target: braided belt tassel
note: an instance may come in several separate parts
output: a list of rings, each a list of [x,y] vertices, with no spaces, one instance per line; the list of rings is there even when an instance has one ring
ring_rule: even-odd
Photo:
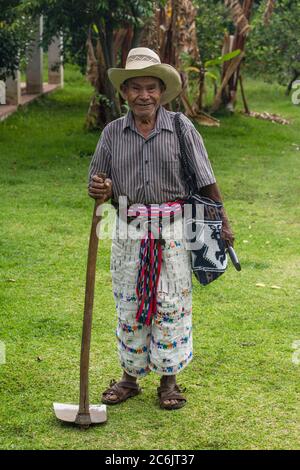
[[[155,239],[153,234],[150,229],[143,238],[140,247],[140,266],[138,274],[136,291],[138,300],[138,308],[136,318],[138,322],[150,325],[153,317],[155,315],[157,307],[157,290],[161,268],[162,262],[162,247],[160,239]]]

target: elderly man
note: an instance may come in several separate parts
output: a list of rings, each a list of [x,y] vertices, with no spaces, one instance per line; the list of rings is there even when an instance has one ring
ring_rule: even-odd
[[[157,390],[161,408],[170,410],[182,407],[187,402],[176,382],[176,375],[188,365],[192,358],[192,285],[191,256],[180,233],[180,222],[174,218],[172,235],[151,244],[151,236],[142,240],[129,238],[122,240],[117,231],[112,243],[111,266],[113,289],[118,316],[117,337],[119,354],[123,375],[119,382],[115,382],[102,394],[102,403],[117,404],[141,392],[137,380],[152,371],[160,375],[160,385]],[[129,51],[125,69],[108,69],[108,75],[113,85],[127,101],[130,111],[124,116],[108,124],[103,131],[90,166],[89,175],[89,195],[104,202],[112,198],[112,202],[117,205],[120,196],[127,196],[128,206],[135,204],[145,205],[151,218],[153,205],[164,205],[172,208],[174,204],[180,205],[190,192],[181,170],[179,143],[175,130],[174,113],[168,111],[162,106],[177,97],[181,90],[181,79],[177,71],[168,64],[161,64],[158,54],[147,48],[136,48]],[[181,123],[189,164],[196,175],[199,192],[203,195],[221,202],[221,196],[201,137],[192,124],[185,116],[181,114]],[[223,237],[232,245],[233,235],[224,211],[223,216]],[[108,176],[105,181],[96,175],[102,171]]]

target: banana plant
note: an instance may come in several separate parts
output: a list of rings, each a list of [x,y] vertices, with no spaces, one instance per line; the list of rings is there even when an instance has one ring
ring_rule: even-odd
[[[188,73],[190,72],[199,74],[199,77],[201,77],[201,86],[200,92],[201,100],[202,102],[202,96],[204,92],[205,79],[208,78],[212,81],[214,89],[214,95],[216,95],[217,91],[218,75],[217,77],[218,71],[217,67],[221,65],[225,62],[229,61],[240,55],[241,51],[239,48],[235,50],[230,52],[223,55],[206,61],[204,64],[203,68],[199,68],[195,66],[185,66],[184,71]]]
[[[213,59],[207,60],[209,61],[204,62],[204,69],[206,77],[208,77],[212,79],[215,83],[218,79],[216,73],[216,66],[223,64],[223,63],[237,57],[241,52],[240,48],[236,50],[228,53]],[[200,68],[193,66],[188,66],[184,68],[185,72],[193,72],[200,73]],[[211,68],[213,70],[208,70]]]

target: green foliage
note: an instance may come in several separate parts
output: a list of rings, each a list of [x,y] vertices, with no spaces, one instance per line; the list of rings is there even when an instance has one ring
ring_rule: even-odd
[[[65,61],[71,61],[80,66],[83,73],[85,71],[86,63],[86,40],[90,29],[94,37],[104,37],[108,48],[111,49],[113,32],[123,27],[127,27],[131,25],[135,28],[142,28],[144,25],[144,19],[153,13],[154,4],[154,0],[90,0],[83,2],[75,2],[72,0],[53,0],[50,2],[47,0],[32,0],[27,2],[28,10],[36,15],[43,14],[44,18],[44,41],[47,45],[55,34],[62,31],[64,38],[64,51]]]
[[[25,60],[26,52],[32,36],[32,24],[30,16],[26,16],[24,13],[24,2],[17,0],[0,0],[0,79],[3,80],[10,75],[14,76],[15,72],[20,66],[21,62]]]
[[[233,34],[234,27],[230,17],[228,9],[224,6],[224,2],[221,0],[195,0],[194,3],[198,10],[198,14],[196,19],[197,33],[200,52],[202,61],[204,62],[211,59],[213,57],[219,57],[222,47],[223,39],[225,30],[226,30]]]
[[[214,59],[209,60],[204,63],[205,67],[209,67],[222,64],[225,62],[230,60],[238,56],[241,52],[240,48],[231,52],[218,57]]]
[[[269,25],[263,25],[263,14],[265,5],[261,4],[256,13],[252,23],[253,29],[250,34],[247,49],[247,55],[246,60],[247,70],[254,75],[259,75],[273,81],[276,79],[279,83],[286,84],[291,79],[293,67],[300,71],[300,2],[297,0],[277,0],[275,4],[275,8],[270,18]]]
[[[209,79],[214,85],[215,89],[216,89],[218,81],[218,77],[220,74],[220,70],[218,66],[236,57],[241,53],[240,48],[231,52],[210,60],[205,61],[204,66],[201,71],[201,66],[197,64],[193,65],[193,60],[190,55],[186,53],[182,53],[181,58],[184,69],[184,71],[190,74],[190,78],[189,82],[188,91],[190,99],[195,100],[198,93],[198,83],[199,75],[202,71],[205,75],[205,79]]]

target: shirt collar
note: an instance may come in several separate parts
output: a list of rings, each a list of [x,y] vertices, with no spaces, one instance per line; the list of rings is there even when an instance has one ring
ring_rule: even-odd
[[[174,132],[172,121],[169,112],[162,106],[160,106],[158,110],[156,124],[156,129],[159,130],[163,129],[167,130],[171,132]]]
[[[158,132],[159,131],[163,129],[167,130],[171,132],[174,132],[172,121],[168,112],[164,107],[161,106],[158,108],[155,128]],[[123,130],[127,129],[125,128],[130,128],[130,129],[135,131],[136,129],[133,116],[132,111],[130,111],[124,116]]]
[[[131,128],[129,129],[135,130],[135,126],[133,117],[132,112],[133,111],[129,111],[124,117],[123,130],[127,129],[125,128]]]

